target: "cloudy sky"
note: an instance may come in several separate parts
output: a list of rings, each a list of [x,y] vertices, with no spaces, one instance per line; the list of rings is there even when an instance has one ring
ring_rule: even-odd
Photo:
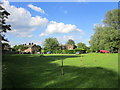
[[[53,37],[57,38],[60,43],[62,44],[66,43],[68,39],[72,39],[76,42],[74,43],[82,42],[89,46],[88,40],[89,41],[91,36],[94,32],[93,27],[98,24],[102,24],[102,21],[104,18],[105,13],[109,10],[110,10],[114,9],[118,7],[118,3],[116,2],[9,2],[7,1],[3,3],[3,5],[5,8],[11,15],[10,14],[8,21],[7,19],[7,23],[11,25],[12,31],[6,33],[6,36],[10,42],[10,43],[12,46],[20,44],[28,43],[32,42],[42,46],[45,39],[49,37]]]

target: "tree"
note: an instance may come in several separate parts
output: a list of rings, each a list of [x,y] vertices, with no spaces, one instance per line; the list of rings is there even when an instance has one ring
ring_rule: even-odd
[[[2,43],[2,50],[9,50],[10,46],[8,43]]]
[[[115,10],[117,9],[110,11],[109,11],[106,13],[105,18],[103,21],[104,25],[105,24],[104,26],[99,24],[100,25],[97,25],[94,29],[95,33],[94,34],[91,38],[90,43],[90,47],[92,51],[97,51],[102,49],[106,49],[106,50],[114,52],[114,51],[117,52],[119,47],[120,39],[120,26],[118,24],[120,21],[118,21],[117,17],[119,17],[120,15],[115,13],[119,13],[120,11],[120,10]],[[115,16],[116,15],[118,16]]]
[[[59,43],[57,39],[55,38],[47,38],[46,40],[45,38],[44,47],[45,48],[49,50],[55,50],[59,49]]]
[[[23,51],[25,51],[23,50],[30,48],[26,46],[25,47],[22,43],[21,45],[16,45],[12,48],[16,51],[20,51],[18,50]]]
[[[77,46],[78,48],[86,50],[87,48],[86,44],[80,42],[80,43],[77,44]]]
[[[104,29],[103,29],[102,25],[98,24],[100,25],[95,26],[94,30],[95,32],[93,36],[91,36],[91,39],[89,43],[90,43],[90,47],[92,51],[97,51],[101,49],[105,49],[102,47],[104,47],[104,43],[99,43],[102,42],[103,42],[104,38],[103,40],[103,33]],[[102,40],[103,41],[101,41],[101,40]]]
[[[103,21],[104,24],[108,27],[112,27],[117,30],[119,29],[120,31],[120,10],[118,9],[113,9],[115,10],[110,10],[106,13],[105,18]]]
[[[71,45],[75,45],[75,42],[71,39],[69,39],[66,44],[69,45],[70,44]]]
[[[6,25],[6,22],[5,22],[8,17],[10,14],[11,13],[8,13],[4,8],[3,9],[1,5],[0,8],[0,37],[2,41],[7,41],[9,40],[5,39],[5,35],[2,33],[6,33],[9,29],[10,32],[11,28],[10,29],[11,26],[10,25]]]

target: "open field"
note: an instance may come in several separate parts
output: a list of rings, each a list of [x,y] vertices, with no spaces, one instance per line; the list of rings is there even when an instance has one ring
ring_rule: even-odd
[[[11,55],[3,55],[3,88],[117,88],[118,86],[118,54],[102,54],[96,53],[98,54],[92,53],[88,54],[84,54],[80,55],[71,54],[65,55],[67,54],[61,55],[62,54],[56,55],[44,55],[44,57],[40,57],[40,55],[39,54],[31,55],[19,55],[15,54]],[[62,58],[64,62],[64,75],[61,75],[61,62]]]

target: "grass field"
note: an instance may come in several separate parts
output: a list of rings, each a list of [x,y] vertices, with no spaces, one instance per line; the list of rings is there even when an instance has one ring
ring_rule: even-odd
[[[118,54],[99,54],[91,53],[89,54],[75,55],[70,54],[66,55],[67,54],[61,55],[44,55],[44,57],[39,57],[41,56],[37,54],[33,55],[19,55],[15,54],[11,55],[3,55],[3,88],[117,88],[118,86]],[[61,75],[61,62],[62,58],[64,62],[64,75]]]

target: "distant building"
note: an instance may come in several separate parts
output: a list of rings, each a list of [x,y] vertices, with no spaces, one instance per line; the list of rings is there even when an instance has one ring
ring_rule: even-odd
[[[74,49],[74,45],[67,45],[67,50],[73,50]]]
[[[31,43],[30,42],[27,46],[27,44],[23,44],[29,48],[23,51],[23,52],[27,53],[31,53],[34,54],[38,52],[39,52],[39,48],[35,45],[37,44]]]
[[[71,50],[75,49],[74,45],[60,45],[60,50]]]
[[[59,51],[60,50],[66,50],[67,49],[66,45],[60,45]]]

